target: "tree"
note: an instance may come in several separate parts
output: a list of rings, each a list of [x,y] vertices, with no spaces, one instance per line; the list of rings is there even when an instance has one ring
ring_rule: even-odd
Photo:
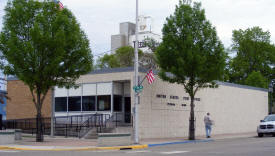
[[[263,88],[267,88],[265,87],[268,86],[268,82],[266,78],[263,76],[262,75],[260,72],[256,72],[255,71],[251,72],[248,76],[245,81],[245,84],[251,86]]]
[[[157,50],[157,46],[158,47],[160,43],[153,38],[147,38],[149,37],[146,38],[143,40],[146,47],[148,47],[151,52],[153,53]]]
[[[146,69],[156,69],[158,68],[157,65],[156,61],[155,52],[158,46],[159,46],[159,41],[158,43],[155,39],[151,38],[148,38],[148,37],[143,40],[145,47],[148,47],[149,50],[143,54],[141,58],[139,60],[141,68],[142,67]]]
[[[132,67],[134,64],[134,48],[130,46],[124,46],[119,48],[114,52],[116,53],[110,54],[106,54],[102,57],[100,57],[97,61],[97,65],[95,65],[99,68],[109,68],[126,67]],[[139,56],[142,56],[143,54],[143,53],[140,49],[139,51]]]
[[[120,67],[125,67],[134,66],[134,48],[130,46],[123,46],[125,47],[118,48],[115,53],[115,55],[120,65]]]
[[[3,27],[0,38],[0,49],[3,53],[3,57],[7,60],[8,64],[4,65],[4,73],[17,76],[18,79],[23,81],[29,88],[32,95],[33,101],[37,111],[37,128],[36,141],[43,141],[42,126],[42,117],[41,110],[42,110],[45,97],[49,90],[55,86],[64,87],[62,86],[71,87],[75,85],[75,80],[79,78],[79,76],[92,70],[92,55],[89,46],[89,42],[85,34],[80,28],[80,26],[73,14],[67,9],[60,10],[57,4],[49,0],[47,1],[41,2],[34,0],[14,0],[8,2],[5,8],[5,13]]]
[[[258,27],[252,27],[254,28],[249,28],[245,30],[233,30],[233,39],[232,50],[236,55],[232,60],[230,66],[230,70],[229,81],[240,84],[246,84],[245,82],[248,77],[251,73],[255,71],[259,71],[261,75],[265,77],[265,79],[270,79],[274,78],[275,52],[275,45],[271,44],[270,37],[270,31],[264,31]],[[267,84],[266,86],[262,86],[267,89]],[[261,84],[256,85],[261,87]]]
[[[193,5],[191,3],[179,1],[179,3],[176,7],[174,14],[167,18],[162,30],[163,36],[163,41],[157,49],[156,54],[157,62],[160,68],[159,74],[160,78],[171,83],[175,83],[182,84],[186,92],[189,94],[191,101],[190,108],[189,137],[190,141],[195,139],[195,125],[194,121],[195,117],[194,110],[194,99],[196,94],[199,89],[209,87],[217,87],[214,81],[221,79],[224,72],[226,54],[225,54],[223,46],[221,42],[218,38],[215,29],[205,17],[205,11],[201,7],[201,3],[194,2]]]
[[[114,54],[106,54],[102,57],[98,58],[96,66],[96,68],[101,68],[99,69],[106,68],[115,68],[120,66],[119,63]]]

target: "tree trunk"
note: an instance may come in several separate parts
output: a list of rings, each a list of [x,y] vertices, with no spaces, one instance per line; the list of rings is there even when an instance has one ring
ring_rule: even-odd
[[[42,118],[41,107],[41,97],[40,99],[41,94],[39,93],[37,93],[37,105],[38,105],[37,109],[36,124],[36,142],[43,142],[44,138],[43,137],[43,130],[42,132],[43,128]]]
[[[190,113],[189,124],[189,140],[195,140],[195,122],[194,107],[194,96],[191,96],[191,103],[190,107],[191,107]]]

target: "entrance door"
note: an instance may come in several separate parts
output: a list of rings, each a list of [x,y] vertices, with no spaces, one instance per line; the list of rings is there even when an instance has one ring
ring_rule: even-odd
[[[129,97],[125,97],[124,101],[125,99],[124,111],[125,109],[125,123],[131,123],[131,98]]]

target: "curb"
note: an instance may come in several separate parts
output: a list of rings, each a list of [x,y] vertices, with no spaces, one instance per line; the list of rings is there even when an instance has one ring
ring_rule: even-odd
[[[211,139],[208,139],[206,140],[198,140],[184,141],[170,142],[151,144],[134,145],[128,146],[123,146],[105,147],[86,147],[80,148],[82,147],[74,148],[43,148],[33,148],[23,147],[17,146],[19,147],[5,146],[0,146],[0,150],[11,150],[30,151],[88,151],[107,150],[129,150],[138,149],[142,149],[159,146],[172,145],[181,144],[196,143],[211,142],[215,140]]]
[[[209,139],[205,140],[194,140],[188,141],[190,140],[184,141],[170,142],[161,143],[153,144],[148,144],[148,147],[154,147],[158,146],[173,145],[180,144],[195,143],[210,142],[214,141],[214,139]]]
[[[148,145],[146,144],[142,145],[123,146],[106,147],[93,147],[77,148],[67,148],[69,149],[63,148],[56,148],[50,149],[36,148],[32,148],[16,147],[4,146],[0,146],[0,150],[13,150],[30,151],[88,151],[105,150],[124,150],[137,149],[141,149],[148,148]]]

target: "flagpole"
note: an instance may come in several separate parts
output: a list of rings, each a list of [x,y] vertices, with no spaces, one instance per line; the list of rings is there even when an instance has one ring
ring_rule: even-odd
[[[138,81],[138,0],[136,0],[136,22],[135,39],[135,61],[134,65],[135,77],[135,86],[138,86],[139,82]],[[135,105],[134,114],[134,141],[137,145],[139,143],[139,139],[138,122],[138,94],[136,91],[134,94],[134,107]]]

